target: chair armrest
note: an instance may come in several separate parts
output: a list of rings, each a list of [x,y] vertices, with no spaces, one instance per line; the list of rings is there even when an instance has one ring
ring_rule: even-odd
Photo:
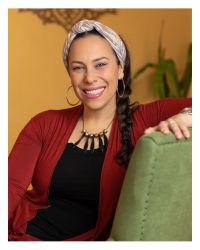
[[[141,240],[146,241],[183,241],[192,239],[192,138],[177,140],[173,134],[165,135],[159,132],[155,132],[144,136],[138,141],[130,161],[124,181],[119,200],[109,240],[124,241],[137,241]]]

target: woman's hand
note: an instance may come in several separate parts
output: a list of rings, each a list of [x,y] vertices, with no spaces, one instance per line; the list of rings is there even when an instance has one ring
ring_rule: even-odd
[[[155,131],[159,131],[163,133],[163,134],[167,134],[171,131],[175,136],[178,139],[185,138],[189,138],[190,136],[190,132],[188,128],[192,127],[192,115],[180,113],[177,114],[171,117],[164,121],[162,121],[156,126],[147,128],[144,132],[146,134],[148,134]]]

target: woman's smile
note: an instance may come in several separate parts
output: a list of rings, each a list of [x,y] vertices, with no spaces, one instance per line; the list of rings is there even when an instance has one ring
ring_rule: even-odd
[[[99,97],[103,94],[106,87],[105,86],[103,87],[92,87],[84,89],[82,89],[84,96],[85,97],[89,99],[95,99]]]

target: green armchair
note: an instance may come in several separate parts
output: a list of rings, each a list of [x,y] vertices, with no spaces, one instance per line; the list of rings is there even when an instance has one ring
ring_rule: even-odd
[[[129,164],[121,192],[109,240],[111,241],[192,241],[192,139],[184,139],[177,141],[173,134],[165,135],[159,132],[155,132],[141,138],[137,144]]]

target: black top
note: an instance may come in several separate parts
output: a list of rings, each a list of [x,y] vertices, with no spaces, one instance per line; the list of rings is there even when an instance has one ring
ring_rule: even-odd
[[[97,219],[98,211],[99,191],[101,171],[106,150],[106,146],[104,146],[103,151],[96,149],[93,152],[89,150],[85,151],[71,143],[68,143],[60,159],[57,164],[52,177],[49,194],[50,207],[45,209],[39,209],[36,215],[32,220],[28,222],[26,233],[34,236],[44,241],[59,241],[76,236],[89,230],[95,227]]]

